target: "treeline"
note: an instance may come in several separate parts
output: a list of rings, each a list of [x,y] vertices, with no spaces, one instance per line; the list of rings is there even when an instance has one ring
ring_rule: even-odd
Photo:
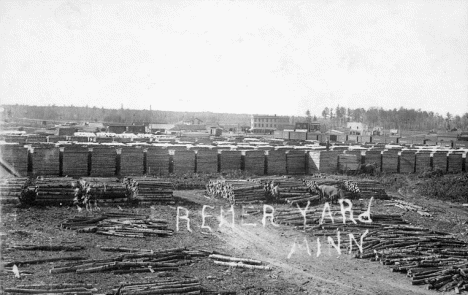
[[[457,129],[468,130],[468,112],[461,116],[448,113],[444,115],[438,113],[412,109],[407,109],[402,107],[398,109],[386,110],[382,108],[377,108],[373,107],[368,109],[360,108],[352,109],[339,106],[335,107],[326,107],[321,114],[325,122],[333,127],[346,126],[346,122],[354,121],[364,123],[371,127],[379,126],[385,129],[425,130],[450,130]]]
[[[3,105],[4,111],[4,120],[11,120],[18,118],[23,118],[54,121],[77,121],[119,123],[124,123],[128,124],[135,123],[167,123],[171,124],[186,120],[197,118],[203,121],[203,123],[214,123],[250,125],[250,115],[246,114],[236,114],[203,112],[182,112],[151,110],[117,109],[110,109],[94,107],[60,106],[51,105],[47,106],[11,105]]]

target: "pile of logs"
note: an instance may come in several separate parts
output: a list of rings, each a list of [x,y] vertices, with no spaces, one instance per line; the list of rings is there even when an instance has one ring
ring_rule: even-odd
[[[20,177],[18,178],[6,178],[0,179],[0,202],[4,204],[7,203],[15,203],[15,204],[19,202],[24,190],[27,186],[29,181],[28,178]]]
[[[124,203],[128,201],[128,197],[130,196],[130,192],[125,184],[120,181],[114,177],[85,177],[79,179],[80,187],[83,189],[89,188],[89,194],[93,196],[94,199],[98,200],[98,203]]]
[[[389,200],[390,198],[383,187],[378,181],[366,180],[363,180],[359,181],[355,181],[355,186],[359,191],[359,197],[364,198],[369,198],[373,197],[376,199]]]
[[[142,175],[144,171],[144,153],[142,147],[137,147],[131,146],[133,147],[122,147],[120,157],[120,175],[126,176],[137,175]]]
[[[216,265],[220,265],[224,266],[240,268],[252,269],[271,270],[272,268],[263,262],[259,260],[250,259],[244,258],[240,258],[229,256],[217,254],[212,254],[208,256],[210,257]]]
[[[312,196],[310,188],[306,185],[304,181],[299,179],[279,177],[274,178],[260,178],[259,180],[266,185],[267,194],[272,196],[273,199],[277,201],[290,203],[294,201],[297,201],[301,203],[310,199]]]
[[[33,174],[36,176],[60,176],[60,152],[59,148],[52,145],[47,145],[45,146],[35,147],[32,156],[32,160]]]
[[[52,294],[56,295],[77,294],[87,295],[95,294],[99,291],[90,284],[78,283],[79,284],[69,283],[62,283],[58,284],[43,284],[23,285],[19,285],[13,288],[6,288],[2,290],[7,294]]]
[[[89,232],[103,235],[124,237],[137,238],[143,238],[151,236],[169,236],[173,234],[172,230],[168,228],[168,221],[161,219],[156,219],[143,215],[123,213],[122,214],[114,213],[106,213],[105,215],[97,217],[75,217],[67,220],[61,223],[61,228],[73,229],[79,232]]]
[[[257,202],[262,202],[266,200],[264,185],[250,181],[244,180],[210,180],[206,185],[206,191],[207,195],[217,198],[224,198],[228,200],[231,204],[243,204]]]
[[[93,259],[83,260],[53,267],[50,271],[51,274],[68,273],[72,272],[77,274],[103,272],[110,272],[117,275],[133,273],[149,273],[174,271],[178,271],[180,266],[192,263],[192,258],[193,254],[188,254],[185,248],[175,248],[169,249],[156,250],[148,252],[134,252],[124,253],[113,257],[102,259]],[[104,248],[101,250],[110,251],[118,251],[118,248]]]
[[[422,216],[427,217],[431,217],[432,215],[425,209],[421,206],[416,205],[405,201],[401,200],[394,199],[388,203],[388,205],[392,205],[398,207],[407,211],[413,211],[417,213]]]
[[[36,193],[35,204],[40,205],[71,205],[75,196],[76,190],[80,190],[79,189],[77,181],[70,177],[54,177],[50,178],[39,178],[35,180]]]
[[[79,177],[80,176],[88,175],[88,158],[89,152],[87,146],[75,145],[68,145],[64,147],[63,156],[63,175]]]
[[[92,152],[91,170],[90,174],[91,176],[104,177],[110,177],[116,175],[116,148],[109,146],[94,146]]]
[[[148,282],[134,283],[130,283],[122,284],[117,288],[113,290],[113,294],[117,295],[138,294],[202,294],[202,288],[201,284],[199,280],[195,278],[189,278],[185,277],[184,279],[170,278],[161,278],[156,280],[152,280]]]
[[[173,195],[173,186],[171,182],[163,181],[159,179],[155,178],[147,177],[136,177],[134,178],[127,178],[123,181],[126,183],[128,190],[130,190],[132,195],[131,199],[140,203],[153,202],[164,203],[168,203],[172,204],[176,202]]]

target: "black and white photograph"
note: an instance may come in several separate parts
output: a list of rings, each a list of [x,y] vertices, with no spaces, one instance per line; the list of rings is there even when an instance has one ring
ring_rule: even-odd
[[[0,0],[0,295],[142,295],[165,294],[237,295],[298,294],[439,295],[468,293],[468,0]]]

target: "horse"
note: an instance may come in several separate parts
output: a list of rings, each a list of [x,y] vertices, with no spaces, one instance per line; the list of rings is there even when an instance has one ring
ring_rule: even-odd
[[[318,185],[318,184],[314,182],[314,186],[315,188],[319,193],[319,198],[320,202],[325,196],[331,200],[332,204],[338,202],[338,198],[343,198],[344,194],[342,190],[334,186],[324,185]]]

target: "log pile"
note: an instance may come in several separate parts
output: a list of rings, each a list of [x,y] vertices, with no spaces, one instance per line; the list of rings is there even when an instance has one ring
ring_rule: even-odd
[[[291,150],[286,154],[287,162],[287,174],[293,175],[300,174],[305,174],[306,172],[306,167],[305,163],[306,159],[306,154],[302,151]]]
[[[196,158],[196,169],[197,173],[214,173],[218,172],[218,151],[209,149],[205,150],[201,149],[197,151]]]
[[[339,171],[345,172],[346,171],[355,171],[359,169],[360,165],[360,157],[358,158],[357,154],[353,154],[345,153],[347,154],[342,154],[338,155],[338,163]]]
[[[82,177],[79,181],[81,189],[89,187],[89,194],[92,196],[91,199],[96,199],[100,203],[123,203],[127,202],[130,195],[130,192],[125,184],[120,181],[114,177]]]
[[[447,152],[445,151],[440,151],[442,152],[437,152],[433,153],[432,157],[433,163],[433,170],[441,170],[444,172],[448,171],[447,170]]]
[[[6,178],[0,179],[0,202],[3,204],[11,203],[15,204],[19,203],[24,190],[27,186],[29,182],[28,178],[21,177],[17,178]]]
[[[149,147],[147,151],[147,175],[155,175],[160,176],[169,174],[169,165],[170,159],[169,152],[166,148],[156,147]]]
[[[19,285],[13,288],[6,288],[2,291],[6,294],[45,294],[64,295],[75,294],[88,295],[97,294],[97,289],[90,284],[78,283],[79,284],[71,283],[62,283],[58,284],[39,284],[23,285]]]
[[[342,151],[310,151],[308,160],[309,174],[312,174],[317,172],[328,173],[332,173],[337,172],[338,168],[338,155],[342,154]]]
[[[383,152],[382,157],[382,172],[393,173],[398,173],[398,150],[391,150],[393,149],[386,151]]]
[[[102,235],[134,238],[157,237],[165,237],[173,235],[173,230],[168,228],[168,224],[167,220],[150,218],[144,215],[123,213],[125,214],[118,214],[106,213],[105,215],[94,217],[86,217],[78,216],[66,220],[61,223],[61,227],[74,230],[78,232],[96,233]]]
[[[415,156],[416,156],[415,167],[415,172],[418,173],[424,172],[426,170],[430,168],[430,152],[418,151]]]
[[[132,194],[132,200],[136,201],[139,203],[157,202],[160,203],[172,204],[176,202],[173,195],[173,186],[171,182],[161,180],[156,178],[146,177],[138,177],[136,178],[128,178],[124,181]]]
[[[409,150],[404,150],[401,152],[400,159],[400,173],[414,173],[415,171],[415,151]]]
[[[231,204],[243,204],[257,202],[262,202],[266,200],[264,185],[255,182],[244,180],[210,180],[206,185],[206,195],[217,198],[224,198],[228,200]]]
[[[21,145],[24,145],[26,142],[27,136],[9,135],[4,135],[0,137],[6,142],[9,143],[17,143]]]
[[[267,169],[268,175],[282,175],[287,174],[286,169],[286,155],[284,151],[280,150],[269,150],[267,156]]]
[[[79,177],[88,176],[88,161],[89,151],[87,146],[75,145],[68,145],[64,147],[63,156],[63,168],[62,174],[66,176]]]
[[[263,262],[259,260],[250,259],[244,258],[239,258],[231,256],[216,254],[212,254],[208,256],[213,260],[214,264],[219,265],[238,268],[254,269],[267,270],[272,270],[271,266],[267,265]]]
[[[22,146],[13,144],[6,144],[4,145],[0,145],[0,153],[1,161],[12,168],[17,175],[22,176],[27,176],[28,170],[28,149]]]
[[[137,273],[163,273],[177,271],[179,270],[179,266],[191,263],[192,256],[184,252],[185,248],[174,248],[172,249],[165,249],[146,252],[124,253],[113,257],[102,259],[92,259],[56,266],[49,270],[51,274],[70,273],[83,274],[108,272],[117,275]]]
[[[35,204],[40,205],[72,205],[75,196],[76,190],[79,190],[77,181],[70,177],[55,177],[51,178],[40,178],[35,180],[36,192]]]
[[[463,161],[463,154],[461,153],[453,153],[453,152],[448,155],[448,172],[454,173],[458,173],[462,171]]]
[[[91,170],[90,175],[100,177],[110,177],[116,175],[116,150],[114,147],[104,146],[96,146],[92,148],[91,163]]]
[[[241,161],[242,155],[240,151],[234,151],[222,150],[220,156],[220,166],[221,172],[226,172],[236,170],[240,170],[241,168]]]
[[[120,175],[127,176],[142,175],[144,171],[144,153],[142,147],[122,147],[120,157]]]
[[[33,175],[38,176],[60,176],[60,151],[58,147],[52,146],[46,147],[45,145],[40,147],[35,147],[32,155],[32,159]]]
[[[375,199],[379,199],[386,200],[391,198],[387,195],[387,194],[384,188],[378,181],[366,180],[362,180],[360,181],[356,181],[354,182],[357,187],[359,191],[359,197],[364,198],[369,198],[374,197]]]
[[[113,294],[117,295],[138,294],[210,294],[212,293],[206,293],[202,287],[200,282],[197,278],[185,277],[183,279],[173,278],[163,278],[152,280],[147,282],[131,283],[126,283],[122,284],[117,288],[113,290]],[[215,292],[214,294],[223,294]]]
[[[265,152],[263,151],[245,151],[245,171],[247,171],[255,175],[264,175],[265,165]]]
[[[195,152],[192,150],[176,150],[174,151],[173,162],[173,172],[176,174],[181,175],[179,174],[194,173],[195,171]]]
[[[402,200],[399,200],[395,199],[388,203],[390,205],[392,205],[398,207],[407,211],[413,211],[417,213],[422,216],[426,217],[430,217],[432,216],[426,209],[421,206],[416,205]]]
[[[311,193],[311,189],[303,180],[291,178],[277,177],[279,178],[271,179],[266,182],[262,178],[261,182],[266,184],[267,195],[271,196],[274,200],[282,202],[293,203],[301,203],[306,202],[314,197]]]

